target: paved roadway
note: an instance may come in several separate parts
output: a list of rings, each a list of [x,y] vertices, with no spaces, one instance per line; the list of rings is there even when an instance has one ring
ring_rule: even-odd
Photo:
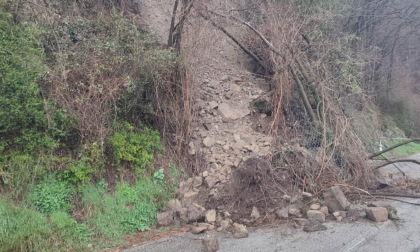
[[[324,224],[329,228],[325,231],[310,233],[287,227],[288,226],[272,229],[265,229],[251,230],[248,238],[242,239],[234,239],[231,234],[225,233],[209,233],[209,235],[213,235],[219,239],[219,252],[278,252],[282,251],[287,252],[303,252],[307,251],[338,252],[420,252],[420,206],[413,205],[392,201],[389,202],[397,209],[399,215],[402,220],[399,222],[388,221],[379,224],[365,220],[349,223],[328,222]],[[202,247],[200,239],[203,235],[195,235],[188,233],[185,233],[174,236],[166,237],[152,243],[146,244],[139,247],[126,250],[126,252],[197,252],[202,251]],[[409,176],[415,178],[420,178],[420,166],[415,164],[397,164]],[[420,199],[403,199],[415,203],[420,203]],[[390,170],[395,169],[392,165],[392,167],[383,167]],[[420,158],[420,154],[412,157]]]

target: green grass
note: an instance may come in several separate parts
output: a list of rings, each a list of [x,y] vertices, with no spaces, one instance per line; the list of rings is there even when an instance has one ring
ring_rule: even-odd
[[[102,182],[99,186],[89,185],[82,189],[83,201],[85,209],[91,209],[87,223],[94,228],[96,236],[117,239],[122,237],[122,235],[148,230],[155,222],[155,217],[158,210],[166,203],[170,196],[166,188],[148,179],[145,179],[132,186],[125,183],[119,183],[116,188],[114,194],[106,194],[107,186]]]
[[[412,142],[405,145],[404,145],[392,150],[388,153],[386,155],[387,158],[396,157],[408,157],[412,155],[420,153],[420,143]],[[401,142],[400,140],[393,140],[387,143],[388,148],[389,147],[397,144]]]

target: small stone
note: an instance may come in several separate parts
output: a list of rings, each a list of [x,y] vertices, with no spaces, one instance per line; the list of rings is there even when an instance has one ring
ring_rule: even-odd
[[[280,219],[287,219],[288,217],[288,209],[286,207],[282,207],[284,208],[278,209],[275,211],[276,216]]]
[[[219,249],[219,245],[218,240],[219,239],[211,237],[207,237],[202,239],[203,251],[206,252],[214,252],[218,250]]]
[[[322,231],[327,230],[327,227],[318,222],[314,220],[309,220],[307,224],[304,226],[303,230],[306,232],[311,232]]]
[[[187,206],[191,204],[192,204],[192,203],[198,195],[198,192],[192,191],[188,191],[183,195],[182,202],[183,206]]]
[[[207,137],[203,139],[203,145],[206,147],[212,147],[214,145],[214,141],[211,137],[207,136]]]
[[[307,211],[307,216],[309,220],[314,220],[319,222],[320,223],[326,222],[325,221],[325,214],[322,212],[318,210],[311,210]]]
[[[388,212],[386,208],[384,207],[367,207],[366,210],[366,214],[368,219],[375,222],[382,222],[388,220]]]
[[[240,140],[241,140],[241,139],[240,135],[236,134],[234,134],[233,137],[236,143],[237,142]]]
[[[193,142],[190,142],[189,145],[188,152],[190,155],[194,155],[196,154],[196,150],[195,146]]]
[[[329,213],[328,207],[326,206],[322,206],[322,208],[321,206],[319,210],[325,214],[327,216]]]
[[[298,217],[302,216],[301,215],[301,213],[300,209],[294,207],[290,207],[288,210],[288,213],[293,216]]]
[[[303,218],[295,218],[294,220],[297,224],[301,226],[305,226],[308,222],[310,220]]]
[[[180,210],[182,207],[181,202],[177,199],[173,199],[171,200],[167,203],[167,207],[173,211],[176,212],[180,211]]]
[[[310,205],[310,210],[320,210],[321,206],[319,203],[315,203]]]
[[[200,176],[196,176],[198,177],[194,177],[193,182],[193,188],[197,188],[201,186],[203,182],[203,178]]]
[[[229,80],[229,76],[227,75],[223,75],[220,80],[223,82],[225,82]]]
[[[213,188],[216,183],[219,182],[219,179],[216,178],[212,176],[209,176],[205,178],[204,183],[207,187],[208,188],[210,189]]]
[[[209,104],[209,109],[214,109],[218,107],[218,103],[215,101],[210,101]]]
[[[208,210],[205,215],[205,221],[208,223],[214,223],[216,220],[216,210],[212,209],[213,210]]]
[[[208,176],[208,171],[204,171],[202,174],[202,177],[205,178]]]
[[[249,232],[248,231],[246,227],[243,224],[233,223],[234,232],[233,233],[234,237],[238,239],[240,238],[244,238],[248,237]]]
[[[302,195],[304,199],[311,199],[312,198],[312,194],[307,192],[303,192]]]
[[[200,223],[197,225],[195,225],[190,228],[190,232],[194,234],[198,234],[202,233],[208,229],[209,225],[205,223]]]
[[[200,209],[199,209],[193,205],[191,205],[188,209],[187,218],[189,223],[196,222],[201,222],[205,220],[205,217],[203,211]]]
[[[173,214],[172,210],[169,210],[162,213],[157,213],[157,226],[163,227],[165,226],[169,226],[173,224],[174,223]]]
[[[282,198],[287,201],[291,201],[291,197],[288,195],[283,195]]]
[[[220,223],[220,227],[221,231],[225,231],[226,230],[230,227],[231,224],[231,220],[229,219],[225,219],[226,220],[222,220]]]
[[[251,216],[249,217],[256,219],[260,218],[260,214],[257,208],[254,206],[252,209]]]
[[[337,211],[333,213],[333,215],[337,221],[340,221],[338,222],[342,221],[343,217],[344,219],[346,215],[346,212],[344,211]]]

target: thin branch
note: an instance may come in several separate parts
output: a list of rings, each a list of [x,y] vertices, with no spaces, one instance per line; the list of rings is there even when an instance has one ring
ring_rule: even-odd
[[[411,159],[400,159],[396,160],[392,160],[383,164],[380,165],[373,168],[373,170],[375,170],[390,164],[406,162],[413,163],[420,165],[420,161],[419,160]]]
[[[379,152],[373,154],[368,157],[368,159],[371,159],[377,156],[381,155],[394,149],[403,145],[405,145],[412,142],[420,142],[420,138],[416,138],[414,139],[410,139],[406,141],[400,143],[387,148]]]

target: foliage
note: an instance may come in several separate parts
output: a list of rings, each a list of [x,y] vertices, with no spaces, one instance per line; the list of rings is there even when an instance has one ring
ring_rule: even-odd
[[[42,213],[46,214],[50,214],[57,211],[67,211],[71,209],[70,201],[74,190],[67,182],[63,181],[59,181],[51,176],[46,179],[40,183],[34,186],[32,190],[28,195],[28,201],[38,209]]]
[[[40,32],[35,27],[14,23],[11,13],[4,13],[0,8],[0,59],[0,104],[1,108],[0,115],[0,151],[3,152],[12,148],[18,148],[28,153],[32,153],[41,148],[48,149],[56,147],[58,143],[56,137],[64,137],[67,133],[62,123],[69,123],[68,119],[64,114],[54,107],[50,101],[44,97],[37,82],[38,82],[46,70],[45,62],[39,39]]]
[[[161,184],[165,181],[165,177],[163,168],[159,169],[159,170],[154,172],[153,177],[153,181],[156,183],[161,183]]]
[[[50,217],[51,221],[52,227],[58,230],[61,236],[65,239],[67,244],[86,244],[91,241],[91,235],[90,231],[86,225],[77,223],[74,219],[69,216],[68,213],[60,211],[52,213]]]
[[[137,176],[140,176],[146,172],[146,174],[150,172],[153,167],[154,153],[156,151],[163,150],[163,144],[161,143],[159,134],[157,131],[146,129],[141,133],[137,132],[134,127],[128,124],[125,124],[123,129],[113,134],[109,139],[110,145],[112,149],[116,164],[118,165],[127,164],[131,165]]]
[[[91,184],[85,187],[82,191],[84,205],[86,209],[91,209],[90,217],[88,221],[94,228],[97,235],[112,238],[118,238],[125,234],[132,233],[138,231],[144,231],[150,228],[154,223],[157,210],[161,208],[170,197],[164,187],[154,183],[151,180],[145,179],[132,186],[125,183],[121,183],[117,184],[114,194],[106,194],[106,188],[103,183],[99,186],[95,186]]]
[[[0,198],[0,245],[0,251],[45,251],[50,245],[47,238],[51,232],[51,230],[44,216],[38,212],[24,207],[25,206],[17,206],[5,198]]]

